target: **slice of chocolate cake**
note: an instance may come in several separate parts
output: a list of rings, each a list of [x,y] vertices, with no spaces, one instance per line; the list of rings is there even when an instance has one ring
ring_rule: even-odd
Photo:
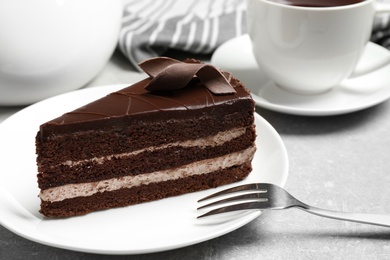
[[[55,217],[82,215],[93,211],[135,204],[215,187],[241,180],[251,172],[251,161],[255,152],[254,103],[247,89],[236,79],[211,66],[191,60],[182,62],[167,58],[155,58],[139,64],[151,77],[61,116],[42,125],[36,137],[37,162],[41,204],[40,212],[46,216]]]

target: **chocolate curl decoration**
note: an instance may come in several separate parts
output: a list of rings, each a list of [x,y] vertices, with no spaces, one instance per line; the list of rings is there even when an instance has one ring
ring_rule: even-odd
[[[139,65],[152,79],[145,88],[148,91],[162,91],[177,90],[186,87],[191,80],[196,77],[207,87],[210,92],[217,95],[232,94],[236,93],[235,89],[230,84],[231,75],[227,72],[222,73],[216,68],[214,66],[202,63],[188,63],[165,57],[159,57],[157,58],[153,58],[140,63]]]

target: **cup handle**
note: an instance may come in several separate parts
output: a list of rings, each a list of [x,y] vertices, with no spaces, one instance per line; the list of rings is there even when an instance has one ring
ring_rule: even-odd
[[[390,63],[390,56],[386,58],[382,59],[363,69],[356,70],[356,68],[349,78],[353,78],[355,77],[362,76],[376,70],[386,66]],[[386,3],[376,2],[374,5],[375,13],[377,14],[390,13],[390,4]]]
[[[376,2],[374,6],[376,14],[377,13],[381,13],[390,12],[390,4],[388,3]]]

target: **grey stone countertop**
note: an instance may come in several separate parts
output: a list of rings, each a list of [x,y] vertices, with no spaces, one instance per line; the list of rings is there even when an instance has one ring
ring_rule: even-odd
[[[290,166],[289,174],[285,188],[299,199],[314,206],[336,210],[378,213],[390,213],[390,102],[386,101],[376,106],[354,113],[336,116],[315,117],[295,116],[273,112],[257,107],[257,112],[265,118],[279,133],[288,151]],[[237,230],[217,238],[198,244],[174,250],[143,255],[115,256],[100,255],[70,251],[36,243],[23,238],[0,226],[0,259],[220,259],[390,259],[390,228],[366,225],[323,218],[296,209],[264,212],[261,216]],[[144,77],[142,73],[135,72],[120,53],[116,52],[103,70],[88,86],[93,86],[135,82]],[[0,107],[0,122],[22,108],[23,107]]]

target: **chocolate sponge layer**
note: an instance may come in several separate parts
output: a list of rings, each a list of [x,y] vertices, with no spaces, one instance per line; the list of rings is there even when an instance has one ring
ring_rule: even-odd
[[[242,100],[226,105],[221,104],[216,107],[204,108],[198,110],[161,112],[157,120],[154,112],[141,118],[123,116],[120,121],[126,121],[128,124],[121,123],[122,127],[105,129],[100,128],[84,130],[78,129],[72,132],[66,133],[53,133],[45,138],[42,137],[42,132],[46,132],[45,128],[39,132],[36,139],[38,156],[37,160],[39,168],[43,165],[54,165],[64,162],[64,159],[69,160],[78,160],[133,151],[147,147],[156,146],[169,143],[206,137],[232,128],[249,126],[253,124],[254,118],[250,113],[253,112],[253,105],[246,100]]]
[[[142,203],[196,191],[212,188],[244,179],[252,170],[249,162],[248,164],[237,166],[207,174],[193,176],[185,178],[146,185],[109,192],[98,193],[88,197],[79,197],[52,203],[43,201],[41,203],[41,208],[40,212],[46,216],[51,217],[66,217],[78,215],[83,215],[94,211],[126,206]]]
[[[170,147],[155,151],[146,151],[136,155],[122,158],[114,158],[101,163],[92,161],[75,166],[63,165],[62,164],[49,167],[42,167],[42,173],[38,173],[38,185],[42,190],[67,184],[101,181],[102,180],[140,174],[166,170],[188,164],[192,162],[221,156],[231,153],[243,150],[252,145],[256,137],[256,135],[253,127],[249,127],[246,131],[245,134],[223,144],[215,147]]]

